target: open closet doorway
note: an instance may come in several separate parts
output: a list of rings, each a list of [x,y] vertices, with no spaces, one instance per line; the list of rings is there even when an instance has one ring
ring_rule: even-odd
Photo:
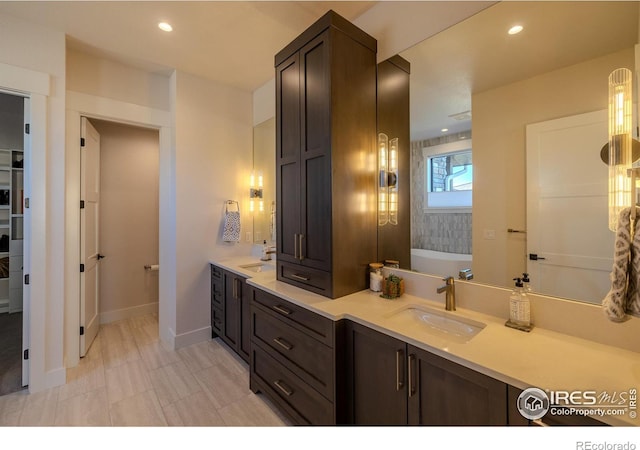
[[[24,233],[24,193],[25,183],[24,162],[29,146],[29,138],[25,126],[29,112],[29,100],[21,96],[0,92],[0,395],[5,395],[19,390],[28,385],[28,363],[25,352],[27,346],[29,322],[27,303],[23,301]]]
[[[82,117],[84,145],[81,150],[81,208],[81,264],[85,264],[81,279],[81,323],[81,327],[80,355],[84,356],[89,349],[93,335],[93,324],[107,324],[131,317],[151,314],[157,317],[159,293],[158,286],[159,236],[159,130],[96,119]],[[84,160],[89,161],[89,167],[98,166],[95,176],[99,180],[95,188],[87,189]],[[94,155],[93,160],[83,152],[97,141],[99,149],[89,151]],[[95,286],[91,284],[94,277],[90,271],[95,264]],[[117,338],[118,333],[109,333],[110,338]],[[92,250],[87,243],[96,242]],[[91,222],[87,217],[95,217],[95,222]],[[92,142],[89,142],[89,135],[93,135]]]

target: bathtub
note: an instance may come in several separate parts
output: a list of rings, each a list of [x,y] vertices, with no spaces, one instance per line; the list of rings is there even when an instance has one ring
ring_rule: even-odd
[[[411,269],[419,272],[441,276],[454,276],[456,279],[460,270],[467,269],[471,269],[472,255],[464,254],[448,253],[430,250],[420,249],[411,249]]]

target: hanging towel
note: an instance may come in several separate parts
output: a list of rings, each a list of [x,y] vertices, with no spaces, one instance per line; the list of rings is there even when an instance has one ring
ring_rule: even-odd
[[[611,288],[602,303],[604,312],[609,319],[616,322],[621,322],[627,319],[626,314],[640,315],[640,292],[638,292],[640,271],[640,230],[638,230],[638,222],[640,222],[640,213],[637,212],[634,235],[632,242],[630,223],[630,214],[631,208],[626,208],[621,211],[619,218],[614,247],[614,261],[612,271],[610,275]]]
[[[239,242],[240,240],[241,223],[240,222],[240,214],[238,202],[228,201],[225,206],[225,219],[223,235],[223,242]],[[234,202],[239,209],[236,211],[229,211],[229,204],[233,204]]]

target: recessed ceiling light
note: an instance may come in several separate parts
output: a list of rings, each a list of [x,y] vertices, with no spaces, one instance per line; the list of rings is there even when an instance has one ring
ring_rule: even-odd
[[[519,33],[523,30],[523,26],[519,25],[514,25],[516,26],[511,27],[508,32],[509,35],[514,35]]]
[[[160,22],[158,25],[158,27],[162,30],[166,32],[171,32],[173,29],[171,25],[169,23],[165,22]]]
[[[441,132],[445,132],[449,131],[448,128],[443,128],[442,127]]]

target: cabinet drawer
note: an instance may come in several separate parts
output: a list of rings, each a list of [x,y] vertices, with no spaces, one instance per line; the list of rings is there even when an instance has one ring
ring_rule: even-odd
[[[286,320],[288,324],[310,335],[329,346],[333,348],[333,321],[292,303],[258,289],[252,289],[252,301],[267,308]]]
[[[214,307],[212,307],[212,327],[214,331],[218,334],[222,334],[223,332],[223,314],[221,309]]]
[[[317,293],[324,296],[332,297],[331,286],[331,274],[324,271],[301,266],[294,264],[283,262],[278,262],[278,279],[297,286],[309,291]]]
[[[252,332],[253,340],[265,346],[269,353],[285,365],[293,364],[292,368],[296,374],[329,399],[333,399],[334,384],[332,380],[333,368],[333,349],[315,339],[288,325],[282,320],[264,311],[255,305],[252,309]]]
[[[263,386],[268,389],[269,394],[274,395],[294,409],[308,424],[317,425],[330,425],[334,424],[333,415],[333,404],[326,399],[257,346],[253,346],[251,351],[252,355],[251,366],[252,375],[258,378]]]

